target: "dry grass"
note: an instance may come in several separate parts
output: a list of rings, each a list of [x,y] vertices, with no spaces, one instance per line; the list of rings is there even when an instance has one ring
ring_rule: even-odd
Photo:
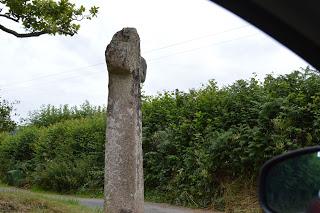
[[[79,205],[78,201],[71,199],[67,199],[57,198],[45,195],[46,194],[30,192],[22,190],[12,190],[9,188],[1,188],[0,195],[0,212],[17,212],[21,213],[26,212],[32,212],[55,213],[74,213],[93,212],[97,212],[96,210]]]
[[[229,182],[224,184],[224,190],[225,212],[228,213],[261,213],[262,211],[260,208],[258,198],[257,189],[255,186],[255,182],[253,181],[236,180],[236,181]]]

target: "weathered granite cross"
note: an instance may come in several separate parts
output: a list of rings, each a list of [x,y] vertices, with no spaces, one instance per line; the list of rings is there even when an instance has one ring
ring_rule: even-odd
[[[111,43],[107,47],[105,55],[109,74],[109,87],[107,113],[107,136],[105,156],[105,199],[104,208],[106,213],[143,213],[144,207],[143,157],[142,152],[142,141],[141,98],[140,83],[144,82],[146,75],[146,61],[140,56],[140,38],[135,28],[124,28],[113,36]]]

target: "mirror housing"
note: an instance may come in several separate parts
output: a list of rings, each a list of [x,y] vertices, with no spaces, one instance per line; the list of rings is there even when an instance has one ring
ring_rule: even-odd
[[[262,209],[267,213],[288,212],[292,213],[299,212],[306,212],[311,213],[316,212],[320,212],[320,159],[320,146],[316,146],[314,147],[304,148],[289,152],[275,157],[264,164],[260,172],[259,181],[259,199]],[[310,205],[314,205],[312,207],[319,207],[316,211],[310,210]]]

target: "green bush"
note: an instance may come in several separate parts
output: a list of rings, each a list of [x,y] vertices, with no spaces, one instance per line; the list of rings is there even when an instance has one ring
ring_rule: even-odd
[[[38,128],[34,127],[26,127],[22,128],[13,135],[6,134],[8,135],[1,137],[2,141],[0,144],[0,177],[3,181],[8,182],[14,185],[20,185],[27,182],[29,181],[26,179],[22,181],[22,179],[28,177],[33,170],[36,164],[35,159],[35,150],[34,146],[40,135],[42,130]],[[11,181],[17,179],[13,177],[19,174],[19,181]]]
[[[247,81],[240,80],[229,86],[219,89],[214,81],[209,81],[209,84],[198,90],[192,90],[187,93],[178,91],[165,93],[154,97],[147,97],[143,103],[143,133],[145,181],[146,189],[154,194],[156,190],[160,194],[164,194],[171,203],[205,207],[221,196],[224,182],[235,180],[240,177],[251,179],[256,177],[261,166],[265,161],[276,155],[301,147],[319,144],[319,124],[320,76],[308,68],[301,72],[297,71],[283,76],[275,77],[268,75],[262,83],[253,78]]]
[[[78,190],[91,189],[102,190],[103,182],[104,158],[105,130],[106,129],[104,116],[94,116],[96,117],[70,120],[55,124],[47,128],[45,133],[36,144],[35,148],[37,165],[33,175],[35,184],[46,189],[49,189],[61,192],[73,192]]]
[[[6,182],[10,185],[18,186],[22,186],[24,183],[23,183],[25,179],[24,175],[21,170],[11,170],[7,172],[6,177]]]
[[[214,204],[219,206],[223,205],[224,183],[231,183],[235,180],[253,180],[264,162],[274,156],[297,148],[319,144],[320,136],[320,78],[318,74],[307,68],[302,71],[276,77],[268,75],[262,83],[254,78],[247,80],[240,80],[229,86],[221,88],[212,80],[198,90],[165,92],[152,97],[144,97],[142,102],[143,122],[144,177],[146,194],[149,199],[160,200],[186,206],[207,207]],[[79,192],[102,193],[103,187],[105,131],[106,127],[105,108],[91,107],[88,103],[79,108],[62,107],[58,108],[49,106],[31,114],[28,125],[19,129],[15,134],[0,133],[0,176],[3,181],[17,185],[28,184],[60,192]]]
[[[91,104],[87,101],[86,101],[78,107],[76,106],[70,107],[69,105],[65,104],[66,105],[61,105],[58,107],[51,105],[44,105],[38,110],[29,113],[29,116],[25,119],[23,119],[25,123],[29,124],[30,125],[34,125],[39,127],[43,127],[43,126],[47,127],[53,124],[72,119],[76,119],[89,117],[93,117],[99,115],[103,116],[105,114],[106,110],[106,109],[103,105],[103,107],[98,106],[98,107],[90,105]]]
[[[105,116],[97,115],[96,116],[76,119],[71,119],[45,127],[36,127],[32,125],[21,128],[15,135],[11,135],[1,136],[2,141],[0,145],[0,172],[2,180],[7,183],[13,185],[26,185],[30,184],[36,186],[49,190],[61,192],[74,192],[80,190],[87,191],[102,191],[103,181],[104,159],[105,127]]]

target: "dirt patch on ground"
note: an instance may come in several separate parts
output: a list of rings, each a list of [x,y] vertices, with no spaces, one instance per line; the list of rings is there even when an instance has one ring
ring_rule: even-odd
[[[34,209],[46,209],[46,206],[41,205],[34,203],[18,202],[15,200],[1,200],[0,203],[0,212],[30,212]]]
[[[252,213],[261,213],[262,211],[259,204],[257,192],[257,188],[253,180],[249,181],[238,180],[236,181],[231,182],[224,184],[225,191],[224,189],[225,212],[228,213],[235,213],[239,212]]]
[[[17,211],[17,210],[16,206],[12,203],[4,200],[0,200],[0,212],[8,212]]]

